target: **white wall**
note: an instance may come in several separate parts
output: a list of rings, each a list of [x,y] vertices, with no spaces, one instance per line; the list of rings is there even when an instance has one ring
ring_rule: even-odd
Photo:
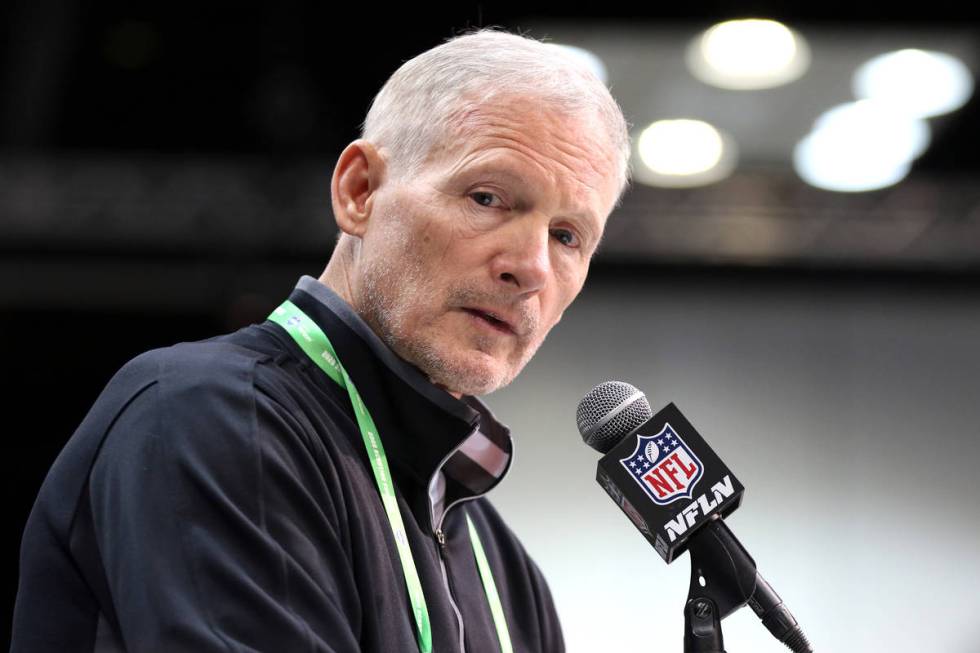
[[[626,282],[607,279],[591,283],[513,386],[486,398],[501,419],[513,428],[517,450],[511,477],[490,496],[546,573],[556,598],[569,652],[682,651],[683,609],[690,567],[686,555],[667,567],[594,481],[597,454],[581,443],[573,418],[577,402],[593,385],[608,379],[627,380],[646,392],[655,411],[673,400],[746,486],[743,504],[728,522],[798,619],[817,651],[862,651],[972,653],[980,651],[980,412],[980,291],[935,284],[911,289],[897,283],[811,282],[772,283],[749,276],[714,280],[654,278]],[[728,653],[785,651],[746,607],[722,622]]]

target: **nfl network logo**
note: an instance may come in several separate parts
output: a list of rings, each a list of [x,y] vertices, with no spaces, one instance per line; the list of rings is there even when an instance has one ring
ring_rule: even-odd
[[[630,475],[656,504],[665,505],[682,498],[691,499],[694,487],[703,475],[703,465],[694,453],[668,423],[658,434],[652,436],[638,435],[636,448],[630,456],[619,460]]]

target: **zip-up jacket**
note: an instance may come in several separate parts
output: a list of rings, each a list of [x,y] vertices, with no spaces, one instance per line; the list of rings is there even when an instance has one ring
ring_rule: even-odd
[[[278,323],[267,321],[224,336],[147,352],[130,361],[114,376],[57,459],[41,489],[24,534],[11,650],[15,653],[41,651],[157,652],[216,651],[400,653],[418,651],[416,627],[396,546],[347,393],[316,366]],[[467,513],[480,536],[498,590],[514,652],[564,651],[558,619],[545,579],[485,497],[509,469],[513,449],[509,432],[474,398],[456,399],[430,383],[418,370],[395,356],[342,299],[311,277],[303,277],[289,298],[322,328],[369,409],[382,440],[431,621],[433,652],[499,652],[501,648],[467,530]]]

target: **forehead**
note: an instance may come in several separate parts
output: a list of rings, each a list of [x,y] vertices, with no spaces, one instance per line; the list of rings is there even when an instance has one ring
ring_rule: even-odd
[[[564,203],[585,204],[603,220],[610,211],[619,191],[619,175],[615,150],[597,119],[588,114],[574,115],[546,106],[539,100],[522,97],[512,97],[479,104],[470,104],[449,117],[446,135],[430,154],[429,162],[446,177],[482,171],[508,175],[556,192]]]

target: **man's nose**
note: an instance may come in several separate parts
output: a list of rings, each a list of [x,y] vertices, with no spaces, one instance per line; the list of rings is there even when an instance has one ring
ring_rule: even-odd
[[[544,287],[551,273],[551,239],[549,226],[527,215],[523,221],[515,220],[506,231],[499,251],[493,260],[492,269],[495,278],[502,282],[516,286],[522,294],[534,292]]]

